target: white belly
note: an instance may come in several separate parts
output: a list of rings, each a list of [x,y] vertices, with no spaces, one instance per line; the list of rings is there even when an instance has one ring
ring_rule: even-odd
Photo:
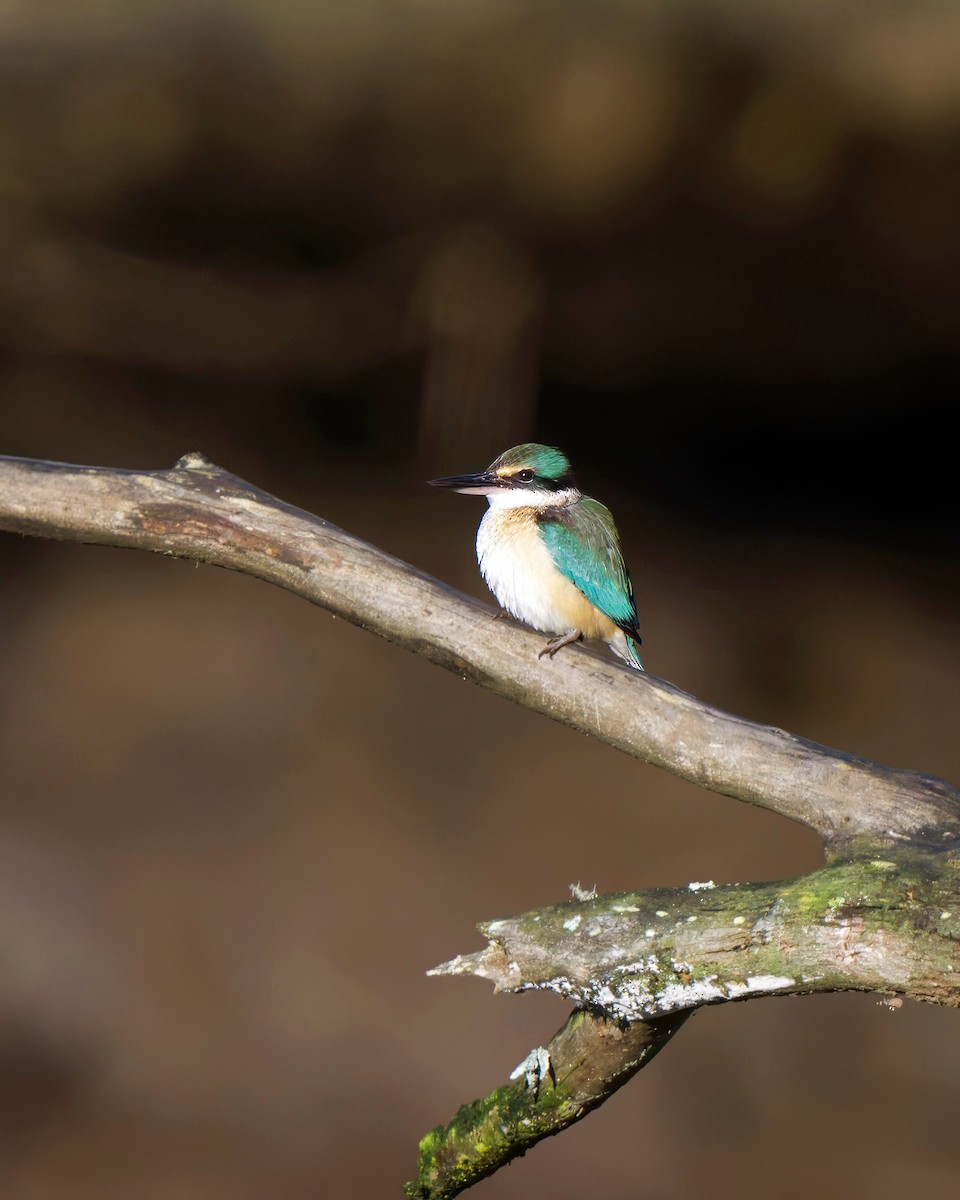
[[[490,507],[481,522],[477,537],[477,557],[484,579],[502,607],[525,623],[548,634],[565,634],[577,629],[589,638],[609,639],[617,630],[556,567],[541,537],[534,517],[530,509]]]

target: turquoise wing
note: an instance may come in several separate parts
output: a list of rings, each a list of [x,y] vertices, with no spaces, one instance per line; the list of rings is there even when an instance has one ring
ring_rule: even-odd
[[[595,606],[628,635],[640,642],[638,619],[629,572],[624,562],[616,529],[611,513],[605,506],[589,497],[584,497],[569,507],[544,509],[538,516],[542,536],[556,566]]]

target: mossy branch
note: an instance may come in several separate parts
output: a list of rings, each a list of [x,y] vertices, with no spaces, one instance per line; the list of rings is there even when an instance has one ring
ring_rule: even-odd
[[[410,1200],[435,1200],[455,1196],[549,1136],[555,1135],[601,1104],[662,1049],[691,1013],[679,1012],[654,1020],[620,1021],[583,1009],[575,1011],[546,1047],[537,1048],[515,1072],[513,1081],[485,1098],[463,1106],[448,1125],[431,1131],[421,1140],[418,1177],[403,1189]]]
[[[422,1139],[418,1179],[407,1186],[407,1195],[422,1200],[445,1200],[596,1107],[647,1062],[687,1017],[700,1007],[762,996],[857,990],[960,1006],[960,848],[861,843],[806,877],[774,883],[716,886],[711,883],[584,899],[481,925],[487,948],[440,965],[432,975],[473,975],[493,981],[497,990],[517,992],[533,989],[554,991],[579,1006],[581,1049],[594,1068],[592,1103],[579,1107],[564,1085],[569,1060],[557,1039],[531,1057],[530,1075],[460,1110],[452,1122]],[[608,1030],[618,1030],[624,1041],[602,1040]]]
[[[719,885],[694,883],[683,889],[660,889],[573,901],[480,926],[488,941],[487,949],[446,962],[431,972],[438,975],[472,975],[491,980],[499,991],[550,990],[588,1009],[625,1021],[648,1020],[706,1005],[764,995],[850,990],[893,992],[915,999],[960,1006],[960,847],[948,850],[914,846],[894,853],[883,844],[859,846],[856,854],[799,878],[772,883]]]

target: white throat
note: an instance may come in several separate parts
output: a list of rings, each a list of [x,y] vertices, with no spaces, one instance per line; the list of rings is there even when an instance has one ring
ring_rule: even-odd
[[[559,491],[537,490],[528,490],[520,488],[496,489],[487,493],[488,503],[492,509],[522,508],[527,507],[537,509],[552,507],[565,507],[577,502],[582,497],[578,489],[571,487]]]

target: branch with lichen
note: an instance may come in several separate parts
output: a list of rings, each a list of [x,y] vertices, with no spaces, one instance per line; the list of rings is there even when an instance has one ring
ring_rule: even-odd
[[[493,981],[497,990],[516,992],[533,989],[553,991],[577,1005],[622,1021],[648,1020],[706,1005],[756,996],[847,990],[897,992],[913,998],[960,1006],[960,973],[953,975],[954,964],[960,965],[960,855],[950,850],[915,849],[891,860],[887,846],[859,847],[857,853],[797,879],[757,885],[692,883],[685,889],[660,889],[570,902],[480,926],[489,943],[484,950],[456,958],[434,969],[436,975],[473,975]]]
[[[572,1119],[583,1117],[639,1070],[697,1007],[764,996],[857,990],[960,1006],[960,852],[947,843],[897,845],[885,838],[861,842],[808,876],[775,883],[716,886],[710,882],[689,884],[686,889],[662,889],[581,899],[481,925],[487,948],[446,962],[430,972],[436,975],[472,975],[492,981],[499,991],[550,990],[577,1004],[576,1014],[590,1014],[580,1047],[597,1069],[593,1102],[580,1108]],[[407,1196],[435,1200],[452,1196],[539,1141],[569,1125],[575,1102],[566,1085],[567,1060],[557,1039],[533,1053],[516,1084],[461,1109],[449,1126],[435,1130],[422,1141],[418,1179],[407,1187]],[[601,1054],[602,1031],[614,1027],[623,1032],[618,1052]]]
[[[450,1197],[593,1110],[652,1058],[697,1007],[763,995],[858,989],[960,1005],[956,924],[960,910],[960,792],[935,777],[879,765],[722,712],[659,680],[579,649],[542,662],[539,636],[506,620],[491,631],[491,611],[316,517],[281,502],[194,454],[170,470],[139,472],[0,458],[0,528],[27,535],[144,549],[242,571],[280,586],[512,700],[699,785],[802,821],[823,837],[827,865],[805,877],[773,884],[705,885],[601,897],[580,895],[569,903],[483,925],[487,948],[436,967],[432,974],[477,975],[505,991],[551,989],[576,1005],[572,1017],[545,1047],[537,1047],[504,1086],[422,1139],[418,1179],[405,1189],[410,1197]]]

